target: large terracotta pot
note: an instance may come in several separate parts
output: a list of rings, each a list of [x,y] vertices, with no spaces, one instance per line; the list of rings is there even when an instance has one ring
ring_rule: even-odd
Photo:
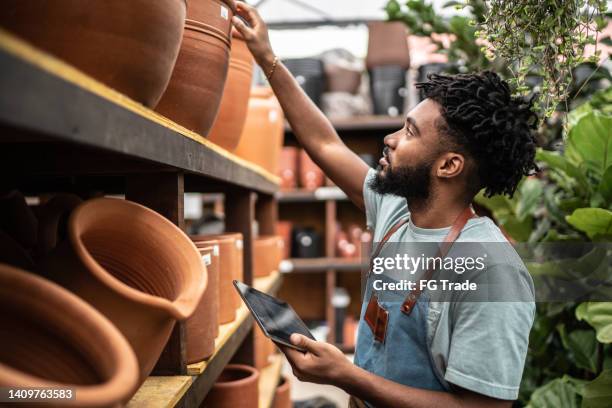
[[[4,0],[0,17],[0,26],[19,35],[39,47],[64,60],[104,83],[149,107],[153,107],[157,104],[169,81],[179,51],[186,13],[185,0],[104,0]]]
[[[201,407],[212,408],[258,408],[258,385],[259,373],[257,369],[245,365],[231,364],[226,366],[209,392],[202,404]]]
[[[301,186],[307,190],[315,190],[324,185],[325,177],[323,172],[311,159],[304,149],[301,149],[299,157],[299,177]]]
[[[207,135],[213,124],[219,108],[228,70],[231,42],[230,31],[232,27],[231,21],[235,8],[235,2],[228,0],[195,0],[188,3],[188,12],[182,44],[171,80],[156,110],[181,125],[201,135]]]
[[[262,167],[272,173],[276,175],[280,153],[282,147],[284,132],[284,122],[282,110],[278,101],[269,87],[255,87],[251,91],[246,121],[239,144],[235,151],[237,155]]]
[[[260,325],[255,324],[254,331],[254,347],[255,351],[254,360],[254,366],[259,370],[271,364],[269,358],[271,354],[273,345],[271,340],[267,337],[265,335],[259,326]]]
[[[209,358],[214,353],[215,347],[215,339],[218,333],[219,285],[218,287],[219,248],[216,243],[211,242],[209,246],[199,248],[202,259],[207,271],[208,279],[207,287],[202,297],[198,306],[193,314],[185,323],[186,339],[186,360],[188,364],[199,362]]]
[[[55,248],[59,241],[66,238],[66,231],[67,221],[70,214],[82,201],[79,197],[73,194],[57,194],[48,201],[38,207],[36,213],[38,220],[38,238],[36,248],[36,256],[41,257],[46,255]]]
[[[286,376],[282,376],[278,386],[276,390],[273,403],[272,408],[292,408],[291,395],[290,380]]]
[[[281,178],[280,188],[284,190],[289,190],[297,188],[298,168],[298,154],[299,150],[297,147],[285,146],[281,150],[277,175]]]
[[[407,69],[410,65],[410,56],[408,44],[408,38],[405,23],[398,21],[389,22],[387,21],[380,21],[378,22],[372,22],[368,24],[369,33],[368,48],[366,59],[366,65],[368,69],[380,66],[393,65],[398,65]]]
[[[150,373],[161,353],[177,320],[185,320],[194,312],[206,287],[207,281],[206,271],[198,251],[187,235],[163,216],[141,205],[125,200],[106,198],[97,198],[83,203],[73,211],[69,219],[68,232],[69,240],[58,246],[40,265],[40,270],[52,279],[74,292],[90,303],[110,319],[126,337],[136,353],[140,367],[140,379],[144,380]]]
[[[59,389],[72,388],[76,399],[63,401],[61,406],[96,407],[121,407],[137,389],[139,375],[137,361],[133,351],[125,338],[113,324],[99,312],[77,296],[49,281],[26,271],[0,264],[0,352],[0,387],[33,388],[50,387]]]
[[[263,236],[255,238],[254,242],[253,259],[253,269],[254,277],[264,277],[277,270],[283,254],[284,244],[281,237],[275,235],[273,236]]]
[[[216,241],[219,246],[219,323],[222,324],[228,323],[234,320],[236,315],[236,309],[240,306],[242,302],[232,283],[234,279],[241,281],[243,280],[243,236],[239,233],[228,233],[217,235],[201,235],[192,237],[197,246],[208,246],[210,241]]]
[[[237,147],[243,130],[246,118],[251,86],[253,71],[253,58],[242,36],[234,29],[232,33],[232,44],[228,74],[222,98],[218,115],[212,128],[208,135],[208,139],[226,149],[232,151]]]

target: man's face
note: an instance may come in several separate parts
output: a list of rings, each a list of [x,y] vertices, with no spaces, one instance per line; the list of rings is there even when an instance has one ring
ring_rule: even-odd
[[[377,174],[371,185],[374,190],[382,194],[392,194],[404,197],[410,202],[415,201],[427,201],[431,193],[431,185],[434,163],[441,150],[438,131],[435,122],[440,116],[439,105],[430,99],[425,99],[409,112],[405,125],[402,129],[385,137],[385,148],[377,170]]]

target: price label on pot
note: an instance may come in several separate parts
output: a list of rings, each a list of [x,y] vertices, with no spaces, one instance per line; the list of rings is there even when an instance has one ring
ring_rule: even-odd
[[[221,5],[221,12],[220,14],[223,19],[228,20],[229,18],[229,10],[225,6]]]
[[[241,250],[243,249],[243,241],[241,239],[237,239],[239,240],[236,240],[236,247]]]
[[[211,263],[211,257],[210,253],[209,253],[202,256],[202,260],[204,264],[204,265],[209,266]]]
[[[218,257],[219,255],[219,247],[218,245],[214,245],[213,248],[213,256]]]

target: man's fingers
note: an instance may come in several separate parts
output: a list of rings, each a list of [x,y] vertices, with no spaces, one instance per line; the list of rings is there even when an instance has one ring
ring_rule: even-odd
[[[237,14],[244,18],[248,22],[251,27],[255,28],[259,21],[259,17],[256,10],[251,6],[243,2],[237,2]]]
[[[315,352],[318,348],[317,342],[302,335],[295,333],[293,333],[290,338],[291,343],[296,346],[305,349],[309,352],[315,354],[319,354]]]
[[[248,40],[249,39],[254,35],[251,28],[247,27],[246,25],[241,19],[235,16],[233,17],[232,18],[232,22],[234,26],[240,33],[244,38]]]

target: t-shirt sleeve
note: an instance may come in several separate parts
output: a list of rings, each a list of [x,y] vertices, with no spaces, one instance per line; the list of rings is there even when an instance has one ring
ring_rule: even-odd
[[[506,400],[513,400],[517,399],[527,351],[529,336],[535,313],[535,303],[531,301],[509,301],[505,302],[458,302],[453,305],[453,324],[449,356],[444,379],[450,383],[486,396]],[[531,281],[527,271],[523,270],[518,271],[514,265],[505,265],[507,276],[512,277],[512,282],[508,281],[508,285],[515,286],[514,290],[525,291]]]
[[[364,203],[366,215],[366,223],[367,227],[374,231],[376,226],[376,221],[381,204],[383,199],[383,195],[377,193],[371,189],[370,185],[371,181],[375,178],[376,172],[373,168],[369,169],[364,181],[363,189],[363,193]]]

